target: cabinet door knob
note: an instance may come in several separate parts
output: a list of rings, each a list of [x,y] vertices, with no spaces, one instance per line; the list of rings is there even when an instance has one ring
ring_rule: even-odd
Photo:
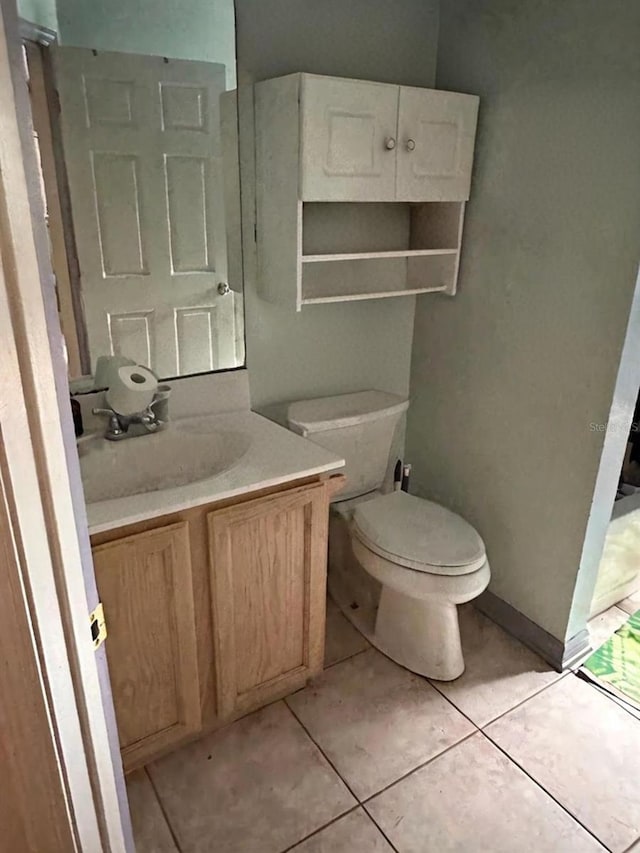
[[[406,148],[408,151],[412,151],[415,149],[416,145],[415,141],[413,139],[409,138],[406,143]]]
[[[395,148],[396,144],[396,140],[392,137],[387,137],[385,141],[385,148],[388,150],[392,150]]]

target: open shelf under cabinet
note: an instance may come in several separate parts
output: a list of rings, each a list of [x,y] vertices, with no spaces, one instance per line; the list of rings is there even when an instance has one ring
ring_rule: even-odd
[[[451,202],[411,204],[407,203],[353,203],[314,202],[299,204],[302,251],[299,256],[298,310],[304,305],[353,301],[430,293],[455,294],[464,203]]]

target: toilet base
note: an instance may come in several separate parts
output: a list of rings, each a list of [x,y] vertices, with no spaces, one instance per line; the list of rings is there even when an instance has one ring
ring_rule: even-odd
[[[461,647],[456,604],[410,599],[387,588],[378,591],[380,598],[377,607],[373,606],[347,583],[342,573],[334,570],[329,572],[328,584],[330,594],[344,615],[373,646],[395,662],[418,675],[444,681],[454,680],[462,674],[465,668]],[[397,619],[397,610],[400,606],[401,619]]]
[[[448,681],[456,679],[464,672],[465,666],[462,652],[458,618],[457,605],[437,599],[415,599],[386,586],[382,589],[373,636],[370,640],[377,648],[399,664],[416,673],[435,680]]]

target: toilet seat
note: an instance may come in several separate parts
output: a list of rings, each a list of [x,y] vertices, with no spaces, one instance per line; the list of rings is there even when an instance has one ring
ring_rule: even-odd
[[[458,515],[435,503],[398,491],[356,505],[353,517],[352,532],[365,547],[388,561],[405,568],[430,574],[454,576],[470,574],[480,569],[486,562],[486,553],[483,541],[475,529]]]

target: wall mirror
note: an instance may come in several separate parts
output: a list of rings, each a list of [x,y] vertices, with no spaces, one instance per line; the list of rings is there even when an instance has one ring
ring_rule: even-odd
[[[49,11],[56,24],[57,39],[50,46],[36,45],[23,26],[35,131],[39,149],[53,262],[72,390],[92,390],[96,360],[103,355],[122,355],[150,368],[162,379],[239,367],[245,364],[236,85],[234,0],[195,0],[187,5],[164,0],[51,0]]]

